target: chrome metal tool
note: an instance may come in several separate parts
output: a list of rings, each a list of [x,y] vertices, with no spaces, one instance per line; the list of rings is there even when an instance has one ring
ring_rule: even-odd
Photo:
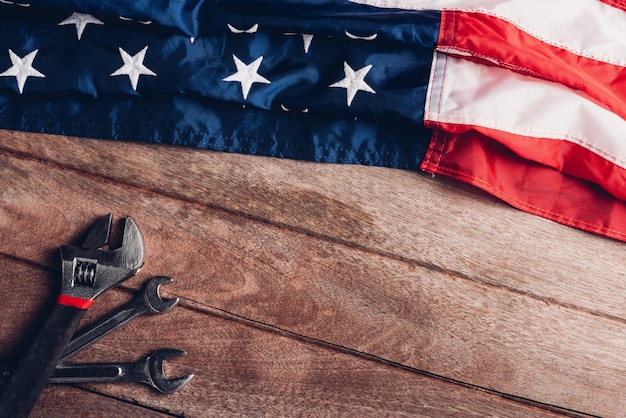
[[[163,371],[163,361],[171,358],[186,355],[185,351],[171,348],[163,348],[155,351],[148,356],[136,362],[79,364],[61,365],[56,367],[48,383],[62,383],[66,384],[77,383],[105,383],[130,382],[146,384],[166,394],[172,393],[178,390],[188,383],[195,376],[191,374],[171,379],[166,378]]]
[[[137,362],[111,363],[61,364],[56,367],[47,383],[69,384],[76,383],[90,383],[133,382],[147,384],[164,393],[171,393],[180,389],[193,378],[193,374],[171,379],[166,378],[163,372],[163,361],[169,358],[184,355],[185,351],[168,348],[157,350],[147,357]],[[74,336],[68,345],[60,361],[62,362],[86,348],[114,330],[120,327],[139,315],[162,313],[172,308],[178,303],[178,299],[162,299],[159,293],[159,289],[162,284],[173,282],[171,278],[163,276],[159,276],[150,279],[145,283],[141,292],[132,300],[118,309],[103,320]],[[0,382],[9,377],[11,373],[8,366],[0,363]]]
[[[111,213],[97,221],[81,247],[61,246],[62,268],[62,287],[54,308],[44,323],[34,341],[17,363],[15,368],[0,389],[0,417],[12,418],[27,417],[34,406],[40,394],[63,354],[80,321],[97,296],[111,287],[135,275],[144,263],[144,246],[142,236],[134,221],[128,216],[125,220],[121,247],[112,250],[108,249],[108,245],[111,222]]]
[[[163,276],[159,276],[149,279],[145,284],[141,291],[133,300],[117,309],[109,316],[95,325],[84,330],[74,335],[64,352],[60,360],[61,363],[119,327],[123,325],[139,315],[162,313],[174,307],[178,302],[179,298],[167,300],[162,299],[159,293],[160,285],[172,282],[171,278]]]

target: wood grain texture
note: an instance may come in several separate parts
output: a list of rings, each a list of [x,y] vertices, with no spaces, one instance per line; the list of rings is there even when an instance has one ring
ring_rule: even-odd
[[[120,417],[165,418],[173,416],[159,412],[130,403],[112,398],[106,397],[77,388],[60,385],[49,385],[42,393],[35,407],[31,413],[29,418],[59,418],[76,417],[87,418]]]
[[[241,416],[428,416],[472,417],[497,416],[508,417],[555,417],[559,415],[538,408],[510,401],[495,395],[322,347],[317,344],[278,335],[241,322],[207,313],[195,306],[179,306],[166,313],[138,318],[75,356],[71,362],[133,361],[159,347],[177,347],[187,351],[189,355],[166,362],[165,375],[174,376],[195,373],[194,379],[178,393],[165,396],[139,384],[111,385],[82,385],[90,391],[50,384],[39,399],[32,417],[99,416],[188,416],[192,417]],[[42,276],[52,279],[54,275],[20,261],[0,257],[0,270],[11,272],[9,279],[12,283],[20,276],[24,284],[36,290]],[[95,321],[114,308],[127,302],[132,296],[128,291],[112,289],[100,297],[88,314],[87,323]],[[27,297],[19,304],[5,304],[3,313],[27,318],[29,312],[40,307],[42,298]],[[10,343],[15,336],[1,328],[0,341]],[[1,287],[0,297],[10,296],[10,291]]]
[[[129,185],[135,174],[130,172],[125,183],[8,152],[0,153],[0,232],[11,239],[0,242],[0,252],[55,269],[59,243],[75,242],[90,223],[111,209],[120,214],[132,214],[147,238],[148,257],[143,274],[168,274],[175,278],[177,285],[166,292],[184,298],[184,302],[207,317],[219,312],[282,332],[289,342],[300,337],[368,356],[405,367],[413,374],[422,371],[497,392],[590,414],[617,416],[626,409],[625,399],[621,396],[626,365],[626,325],[620,317],[594,314],[579,305],[553,302],[569,291],[553,285],[557,296],[545,298],[471,277],[484,273],[479,259],[472,275],[438,267],[438,260],[419,262],[346,241],[342,236],[332,237],[262,219],[147,188]],[[432,244],[442,253],[453,251],[457,243],[448,244],[445,235]],[[300,178],[311,178],[307,170],[318,171],[317,165],[302,164]],[[356,203],[350,215],[360,219],[368,216]],[[524,242],[507,250],[506,255],[528,250]],[[397,178],[377,178],[375,183],[391,187]],[[326,222],[344,219],[329,208]],[[181,326],[199,322],[184,320],[169,332],[174,337]],[[498,206],[490,213],[510,215],[507,207]],[[548,270],[556,270],[563,260],[553,259]],[[193,339],[202,339],[203,328],[191,333]],[[275,360],[277,354],[265,348],[266,358]],[[74,156],[78,160],[94,158],[88,153]],[[274,334],[265,345],[279,344]],[[406,211],[418,216],[419,210],[407,206]],[[256,358],[246,352],[244,364]],[[287,382],[289,373],[277,378]],[[499,272],[498,263],[489,268]],[[499,264],[509,266],[506,257]],[[509,230],[521,228],[511,223]],[[380,191],[389,202],[392,197]]]
[[[373,167],[321,164],[209,152],[203,150],[10,132],[0,132],[0,148],[11,150],[68,167],[182,199],[242,215],[416,264],[438,269],[453,275],[505,288],[549,303],[572,307],[615,319],[626,320],[626,265],[620,261],[623,244],[569,228],[513,209],[471,188],[410,172]]]

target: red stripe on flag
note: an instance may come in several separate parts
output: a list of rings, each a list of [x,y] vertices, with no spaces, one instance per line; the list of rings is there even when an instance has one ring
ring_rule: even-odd
[[[471,129],[505,146],[518,156],[555,169],[571,176],[593,182],[599,185],[611,194],[619,199],[626,200],[626,169],[609,161],[601,156],[578,144],[568,141],[549,138],[539,138],[514,134],[509,132],[492,129],[480,126],[474,126],[470,127],[462,125],[430,122],[426,125],[432,128],[439,129],[449,133],[462,135]]]
[[[454,134],[435,130],[429,149],[422,163],[422,169],[427,172],[449,176],[481,188],[517,208],[569,226],[621,240],[626,242],[626,202],[616,199],[607,192],[595,184],[566,175],[554,169],[518,156],[501,144],[476,131],[470,131],[460,134]]]
[[[626,68],[577,55],[565,49],[549,45],[521,30],[512,24],[496,17],[480,13],[471,13],[455,11],[443,11],[440,35],[437,49],[448,54],[467,57],[485,64],[501,66],[531,76],[561,83],[573,89],[584,92],[626,120],[626,102],[623,95],[626,90]],[[624,8],[624,2],[613,6]]]
[[[626,11],[626,1],[624,0],[599,0],[609,5],[623,10]]]

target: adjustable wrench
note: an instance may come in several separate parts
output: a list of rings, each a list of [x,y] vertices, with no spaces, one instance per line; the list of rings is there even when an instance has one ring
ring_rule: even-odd
[[[159,290],[160,285],[172,282],[171,278],[163,276],[160,276],[149,279],[145,284],[141,291],[133,300],[117,309],[116,311],[100,322],[75,335],[66,348],[59,362],[63,362],[126,323],[137,316],[144,314],[154,314],[164,312],[174,307],[178,302],[178,298],[175,299],[165,300],[160,297]],[[11,373],[8,367],[2,367],[5,365],[0,362],[0,379],[6,379]],[[47,382],[52,384],[52,378]]]
[[[131,277],[138,272],[143,264],[144,256],[144,246],[142,236],[133,220],[129,217],[125,218],[122,246],[114,250],[100,249],[108,244],[111,221],[111,213],[99,220],[92,229],[81,247],[69,246],[61,246],[62,270],[62,287],[55,306],[33,343],[17,363],[15,368],[0,389],[0,417],[27,417],[34,406],[49,377],[61,358],[65,349],[82,318],[97,296],[114,285]]]

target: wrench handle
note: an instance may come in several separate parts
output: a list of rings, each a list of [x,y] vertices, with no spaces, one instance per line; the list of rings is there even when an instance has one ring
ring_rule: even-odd
[[[136,316],[143,313],[132,309],[132,304],[128,304],[115,313],[111,315],[101,322],[73,336],[72,340],[68,344],[59,362],[62,363],[86,347],[94,343],[122,325],[128,322]]]
[[[56,304],[32,344],[18,361],[14,369],[0,389],[0,418],[6,418],[27,417],[31,411],[79,324],[86,312],[85,309],[60,304]]]

